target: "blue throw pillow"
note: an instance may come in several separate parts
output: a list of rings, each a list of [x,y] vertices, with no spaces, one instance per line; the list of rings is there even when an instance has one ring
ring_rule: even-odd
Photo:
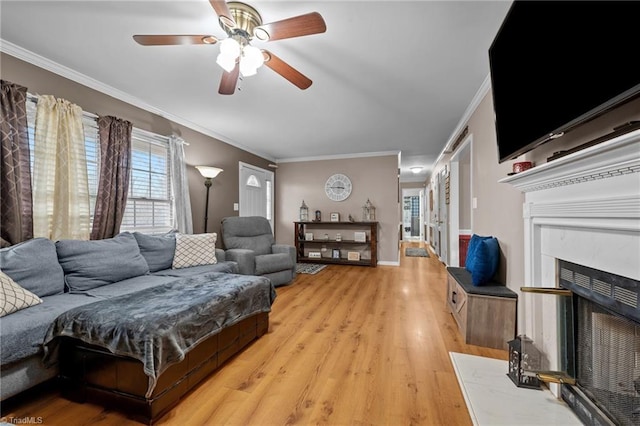
[[[481,236],[474,233],[471,238],[467,249],[467,253],[465,261],[465,268],[470,272],[472,272],[476,259],[475,260],[476,252],[477,248],[481,241],[492,238],[493,237],[487,236]]]
[[[497,238],[491,237],[482,240],[479,242],[475,252],[475,261],[473,264],[471,273],[472,277],[472,284],[475,286],[480,286],[490,282],[495,275],[497,271],[499,263],[500,251]]]

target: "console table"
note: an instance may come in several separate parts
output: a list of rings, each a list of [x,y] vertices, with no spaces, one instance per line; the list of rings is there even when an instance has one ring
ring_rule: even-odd
[[[294,237],[298,263],[344,264],[377,267],[377,244],[378,222],[345,222],[315,221],[313,222],[294,222]],[[365,233],[364,241],[356,240],[356,233]],[[339,257],[334,257],[334,250],[338,250]],[[308,234],[313,234],[313,238],[308,238]],[[338,233],[342,238],[336,238]],[[358,256],[358,260],[353,259]]]

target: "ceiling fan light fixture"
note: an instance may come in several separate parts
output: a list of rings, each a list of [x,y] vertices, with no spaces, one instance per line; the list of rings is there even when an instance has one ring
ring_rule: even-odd
[[[240,62],[240,73],[241,73],[243,77],[247,77],[252,76],[257,74],[257,68],[253,67],[252,67],[243,60],[243,61]]]
[[[226,72],[230,72],[235,68],[236,64],[236,57],[235,57],[221,53],[217,56],[216,62],[219,66],[223,68]]]
[[[235,39],[231,38],[225,38],[220,44],[220,54],[231,57],[234,59],[238,57],[241,51],[241,47],[239,43]]]
[[[243,48],[241,62],[246,62],[248,66],[256,69],[262,66],[264,62],[264,57],[261,50],[256,47],[248,45]]]

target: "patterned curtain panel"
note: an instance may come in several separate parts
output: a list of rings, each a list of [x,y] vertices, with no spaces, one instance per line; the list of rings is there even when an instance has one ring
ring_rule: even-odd
[[[64,239],[89,239],[90,205],[82,114],[80,107],[65,100],[48,95],[38,96],[36,112],[34,153],[34,182],[33,186],[34,236],[48,238],[53,240]]]
[[[91,239],[101,239],[110,238],[119,233],[120,227],[124,214],[128,191],[129,179],[131,168],[131,145],[132,123],[128,121],[109,116],[105,116],[98,119],[98,123],[101,155],[100,160],[100,172],[93,227],[91,234]]]
[[[172,190],[174,201],[174,228],[184,234],[192,234],[193,230],[191,206],[184,151],[184,140],[176,135],[170,137],[170,162]]]
[[[30,162],[30,153],[27,126],[26,101],[27,97],[27,88],[0,79],[0,130],[1,134],[0,149],[0,246],[12,245],[33,237],[32,206],[32,192]]]

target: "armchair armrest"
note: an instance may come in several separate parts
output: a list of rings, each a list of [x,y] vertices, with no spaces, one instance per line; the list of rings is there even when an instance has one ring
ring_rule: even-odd
[[[226,260],[225,251],[222,249],[216,248],[215,250],[216,258],[218,262],[225,262]]]
[[[282,244],[273,244],[272,247],[272,253],[285,253],[289,255],[292,261],[293,267],[292,269],[295,277],[296,264],[297,258],[296,250],[294,246]]]
[[[240,274],[247,275],[255,275],[255,253],[253,250],[243,249],[227,249],[225,253],[226,260],[235,261],[238,265],[238,269]]]

